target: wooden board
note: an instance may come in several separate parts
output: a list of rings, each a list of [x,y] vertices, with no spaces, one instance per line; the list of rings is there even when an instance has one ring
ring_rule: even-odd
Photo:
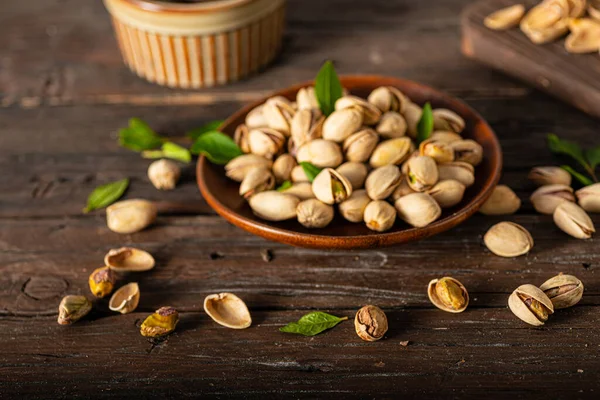
[[[526,4],[528,8],[540,2],[538,0],[483,0],[467,7],[462,15],[462,52],[467,56],[502,72],[520,79],[533,86],[557,97],[593,116],[600,118],[600,55],[596,53],[580,55],[568,53],[564,47],[564,39],[544,45],[534,45],[518,27],[507,31],[496,31],[486,28],[483,24],[484,18],[494,11],[513,4]]]

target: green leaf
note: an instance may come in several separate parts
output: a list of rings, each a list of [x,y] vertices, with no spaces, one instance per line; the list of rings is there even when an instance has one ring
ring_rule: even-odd
[[[110,183],[97,187],[89,196],[87,200],[87,205],[83,212],[87,213],[93,210],[106,207],[118,200],[123,195],[129,184],[129,179],[125,179]]]
[[[303,316],[296,322],[290,323],[279,329],[282,332],[300,334],[306,336],[314,336],[326,330],[334,327],[341,322],[348,319],[348,317],[338,317],[322,312],[313,312]]]
[[[585,152],[585,156],[590,165],[593,170],[597,169],[596,168],[600,163],[600,145],[599,147],[588,149]]]
[[[134,151],[141,151],[153,149],[159,147],[163,141],[145,122],[137,118],[131,118],[129,122],[129,127],[121,129],[119,132],[119,141],[120,145]]]
[[[142,157],[149,159],[166,158],[172,159],[178,161],[185,163],[189,163],[191,160],[191,154],[189,150],[183,147],[171,142],[165,142],[160,150],[150,150],[142,152]]]
[[[223,165],[229,162],[230,160],[243,154],[243,153],[236,143],[229,136],[217,131],[211,131],[201,135],[194,143],[190,149],[193,154],[203,154],[212,162],[216,164]]]
[[[582,184],[586,186],[592,185],[594,182],[586,176],[578,172],[571,167],[567,165],[562,165],[561,168],[568,172]]]
[[[417,145],[424,141],[428,139],[433,131],[434,127],[434,121],[432,111],[432,107],[428,101],[423,108],[422,115],[418,123],[417,128]]]
[[[576,143],[560,139],[557,135],[553,134],[548,134],[547,138],[548,142],[548,146],[553,153],[558,154],[568,155],[582,165],[587,171],[591,168],[585,158],[582,148]]]
[[[315,179],[318,174],[322,171],[322,169],[315,166],[312,163],[308,162],[299,162],[302,167],[305,174],[311,183]]]
[[[293,183],[291,181],[287,180],[286,180],[276,189],[277,191],[282,192],[288,189],[293,186]]]
[[[206,124],[201,127],[194,129],[188,132],[186,135],[192,139],[195,140],[200,136],[208,132],[214,131],[218,131],[219,127],[223,124],[224,120],[216,120],[210,122]]]
[[[331,61],[327,61],[320,70],[315,80],[315,94],[321,110],[325,116],[329,116],[335,109],[335,102],[342,97],[343,89],[339,78]]]

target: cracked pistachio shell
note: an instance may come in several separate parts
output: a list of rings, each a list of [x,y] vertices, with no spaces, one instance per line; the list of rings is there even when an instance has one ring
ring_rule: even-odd
[[[172,333],[175,329],[176,326],[179,321],[179,315],[176,309],[172,307],[161,307],[144,320],[140,328],[140,332],[142,336],[153,338],[163,336]]]
[[[408,172],[408,167],[409,163],[411,160],[412,159],[420,156],[420,153],[418,149],[417,149],[411,153],[406,160],[402,163],[401,167],[401,171],[405,176]]]
[[[258,193],[273,189],[275,185],[275,177],[269,169],[265,167],[255,167],[254,169],[250,170],[242,182],[239,189],[239,194],[246,199],[248,199]]]
[[[412,102],[408,102],[405,107],[405,111],[404,111],[403,115],[407,123],[407,133],[412,139],[416,138],[417,134],[417,127],[420,120],[423,112],[422,108],[418,105]]]
[[[293,145],[297,148],[301,147],[304,144],[316,139],[321,138],[322,134],[322,130],[325,119],[318,110],[309,110],[305,109],[297,112],[294,117],[291,124],[291,134],[293,141]]]
[[[155,221],[157,214],[157,209],[154,203],[146,200],[136,199],[131,199],[117,202],[106,208],[107,227],[114,232],[124,234],[129,234],[141,231]]]
[[[385,232],[392,228],[395,222],[397,213],[394,207],[387,202],[382,200],[378,200],[374,201],[371,201],[366,207],[364,211],[364,222],[369,229],[379,232]]]
[[[291,103],[286,99],[282,97],[273,97],[266,101],[263,107],[262,113],[267,123],[267,126],[287,136],[290,136],[291,122],[294,116],[295,111]]]
[[[273,164],[272,171],[278,184],[291,179],[292,170],[298,165],[295,159],[292,155],[285,153],[277,158]]]
[[[389,86],[382,86],[372,91],[367,100],[370,103],[377,107],[381,112],[385,113],[389,111],[393,111],[401,113],[404,113],[406,106],[410,101],[406,95],[396,88]]]
[[[348,161],[365,163],[370,157],[379,141],[379,137],[377,133],[369,128],[365,128],[353,134],[346,139],[343,144],[343,150]]]
[[[322,139],[317,139],[303,145],[303,146],[298,149],[297,156],[297,162],[309,162],[320,168],[337,168],[343,161],[343,157],[341,149],[339,145],[333,141]]]
[[[137,307],[139,303],[140,296],[140,292],[138,284],[134,282],[132,282],[118,289],[112,296],[109,302],[109,309],[112,311],[119,312],[122,314],[126,314],[134,311]]]
[[[263,110],[264,104],[256,107],[250,111],[247,115],[245,119],[245,124],[248,129],[259,128],[267,126],[267,122],[263,114]]]
[[[352,186],[346,178],[335,170],[330,168],[325,168],[316,176],[312,184],[312,189],[316,198],[324,203],[329,205],[341,203],[347,199],[352,193]]]
[[[358,190],[353,192],[352,194],[348,199],[343,202],[339,204],[339,210],[341,215],[347,220],[356,223],[364,221],[364,211],[367,206],[371,201],[367,194],[365,190]]]
[[[398,213],[398,217],[413,227],[424,227],[435,221],[440,217],[442,212],[439,205],[432,196],[426,193],[414,193],[399,198],[395,203],[395,207]]]
[[[454,141],[449,144],[454,152],[454,160],[459,161],[466,162],[475,166],[479,165],[483,158],[483,149],[481,145],[473,140],[468,139],[466,140]]]
[[[445,181],[440,181],[426,192],[434,198],[441,208],[449,208],[458,204],[462,201],[466,187],[461,183],[455,180],[443,180]]]
[[[400,198],[407,195],[414,193],[417,193],[413,190],[412,190],[408,184],[408,180],[403,177],[403,178],[400,184],[392,194],[391,199],[394,203]]]
[[[570,307],[576,305],[581,300],[584,289],[583,283],[576,276],[559,273],[560,274],[548,280],[541,285],[540,288],[548,297],[552,302],[554,309],[561,309]]]
[[[286,138],[282,132],[269,128],[258,128],[250,130],[248,140],[250,150],[253,154],[264,157],[268,159],[272,159],[276,156],[281,153],[286,142]]]
[[[61,325],[69,325],[79,320],[89,313],[92,308],[92,304],[85,296],[75,295],[68,295],[63,298],[60,303],[59,308],[58,323]]]
[[[565,39],[565,47],[568,52],[576,54],[595,53],[599,51],[600,47],[600,22],[590,18],[581,18],[577,19],[571,19],[569,22],[569,27],[571,34]]]
[[[430,137],[429,139],[435,141],[448,143],[457,141],[462,140],[462,137],[457,133],[449,131],[434,131]]]
[[[484,20],[484,25],[489,28],[495,30],[508,30],[518,25],[525,14],[526,8],[521,4],[517,4],[500,9],[487,16]]]
[[[475,180],[474,172],[474,168],[471,164],[464,162],[451,162],[451,163],[438,164],[438,172],[440,180],[448,180],[452,179],[456,180],[460,182],[467,187],[469,187],[474,184]]]
[[[306,174],[302,166],[298,165],[292,169],[291,176],[291,178],[292,182],[297,183],[309,182],[309,179]]]
[[[449,131],[453,132],[460,133],[464,130],[465,126],[465,122],[463,118],[453,111],[446,109],[441,108],[435,109],[432,112],[434,123],[434,130]]]
[[[387,165],[398,165],[403,163],[410,155],[414,150],[414,146],[411,139],[408,137],[403,137],[399,138],[386,140],[378,144],[372,154],[369,161],[371,167],[376,168]]]
[[[352,186],[353,190],[361,189],[364,185],[366,178],[368,174],[368,169],[366,165],[362,163],[356,162],[346,162],[338,167],[336,171],[341,174],[349,181]]]
[[[105,255],[104,260],[105,265],[118,272],[139,272],[151,270],[155,265],[155,258],[149,253],[140,249],[129,247],[122,247],[120,248],[112,249]]]
[[[567,186],[571,186],[572,178],[570,174],[562,168],[553,166],[541,166],[532,168],[528,175],[528,179],[538,186],[550,185],[555,184],[562,184]]]
[[[273,190],[261,192],[249,198],[249,204],[254,214],[263,219],[271,221],[281,221],[296,218],[296,208],[300,200],[295,196]]]
[[[434,159],[438,163],[452,162],[455,158],[455,152],[453,148],[450,143],[446,142],[442,142],[430,139],[424,141],[420,144],[419,149],[420,155],[424,156],[428,156]]]
[[[530,233],[523,227],[517,224],[510,222],[500,222],[490,228],[484,236],[483,240],[488,249],[497,256],[506,257],[515,257],[523,255],[527,253],[533,248],[534,242]]]
[[[469,302],[469,296],[466,287],[459,281],[451,277],[444,277],[439,279],[434,279],[428,283],[428,296],[431,302],[438,308],[444,311],[452,313],[460,313],[466,310]]]
[[[249,141],[249,130],[248,126],[244,124],[240,124],[236,129],[234,133],[234,141],[242,151],[244,153],[250,153],[251,151]]]
[[[575,197],[573,193],[573,189],[569,186],[558,184],[546,185],[539,188],[531,195],[530,200],[536,210],[540,213],[549,215],[554,213],[557,206],[564,202],[575,202]]]
[[[556,207],[553,216],[554,221],[557,226],[566,233],[578,239],[590,239],[595,231],[594,224],[586,212],[580,207],[577,204],[565,201]]]
[[[272,166],[272,161],[264,157],[253,154],[247,154],[236,157],[227,163],[225,167],[226,176],[235,181],[242,182],[249,171],[256,167],[263,166],[269,168]]]
[[[372,305],[366,305],[359,310],[356,314],[354,322],[355,326],[355,330],[357,334],[362,340],[370,342],[376,341],[383,338],[388,329],[388,323],[386,315],[379,307]]]
[[[578,190],[575,194],[578,200],[578,202],[581,208],[588,212],[595,213],[600,213],[600,183],[596,183]]]
[[[546,294],[542,290],[531,284],[520,285],[509,297],[508,304],[510,309],[518,318],[527,323],[534,326],[542,326],[547,320],[549,315],[553,314],[554,310],[553,304]]]
[[[299,203],[297,207],[297,217],[300,224],[307,228],[323,228],[330,224],[334,217],[334,211],[333,207],[322,202],[316,199],[309,199]]]
[[[418,192],[423,192],[428,190],[439,181],[438,166],[433,158],[426,156],[418,156],[408,160],[406,176],[407,176],[409,186],[414,190]]]
[[[90,290],[94,296],[98,298],[102,298],[106,296],[111,293],[114,287],[116,280],[114,273],[110,268],[105,266],[97,269],[93,271],[88,280]]]
[[[154,187],[160,190],[170,190],[174,189],[181,175],[181,170],[177,163],[173,161],[165,159],[161,159],[151,163],[148,169],[147,175]]]
[[[399,168],[394,165],[388,165],[374,169],[368,176],[365,183],[365,188],[370,198],[374,200],[382,200],[390,196],[400,184],[402,180],[402,175]]]
[[[316,95],[314,87],[310,86],[310,87],[301,88],[298,92],[296,97],[296,101],[298,110],[320,110],[320,108]]]
[[[513,214],[518,211],[521,205],[521,201],[511,188],[505,185],[497,185],[488,200],[483,204],[479,210],[479,212],[485,215],[508,215]]]
[[[356,132],[359,131],[363,124],[363,115],[360,109],[354,107],[352,108],[348,108],[336,110],[325,119],[322,129],[322,135],[323,139],[329,140],[340,143]]]
[[[543,44],[554,40],[568,32],[568,25],[570,6],[566,0],[560,0],[558,1],[545,1],[532,8],[523,18],[520,23],[520,28],[534,44]]]
[[[207,296],[204,301],[204,311],[217,323],[228,328],[237,329],[244,329],[250,327],[252,323],[251,315],[244,301],[234,294],[230,293],[221,293]]]
[[[308,181],[304,182],[294,183],[291,187],[281,192],[283,193],[295,196],[302,201],[310,199],[315,198],[315,196],[312,190],[312,184]]]
[[[388,111],[383,114],[375,130],[381,137],[386,139],[397,138],[402,137],[406,135],[407,127],[406,121],[402,115],[397,112],[393,111]]]
[[[336,101],[335,106],[335,110],[351,109],[355,108],[359,109],[363,116],[363,123],[370,126],[378,123],[380,119],[382,114],[380,110],[375,106],[362,98],[350,95],[342,97]]]

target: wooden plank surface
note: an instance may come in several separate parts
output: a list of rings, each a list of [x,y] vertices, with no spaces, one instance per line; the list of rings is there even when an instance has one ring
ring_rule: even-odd
[[[130,74],[121,63],[101,1],[33,0],[12,3],[0,13],[0,274],[0,398],[120,398],[124,397],[289,398],[421,398],[594,398],[600,389],[598,368],[600,287],[598,239],[577,242],[556,229],[549,217],[534,214],[527,199],[532,189],[525,176],[530,166],[557,162],[543,144],[546,133],[551,131],[588,145],[597,144],[597,121],[561,103],[461,57],[458,15],[470,0],[402,1],[341,1],[291,0],[285,51],[268,73],[229,87],[197,92],[174,91],[149,85]],[[174,192],[157,192],[145,177],[148,161],[117,146],[115,133],[131,116],[140,116],[167,136],[180,137],[187,129],[228,115],[245,102],[275,88],[312,77],[323,60],[333,57],[342,73],[382,73],[415,79],[458,95],[482,114],[498,132],[506,157],[503,181],[514,187],[524,203],[520,212],[509,219],[530,228],[537,244],[529,255],[515,259],[494,258],[482,245],[481,236],[489,226],[503,219],[478,215],[452,231],[418,243],[373,251],[328,252],[293,248],[256,238],[222,221],[206,206],[195,185],[193,166],[187,168],[181,185]],[[115,316],[103,300],[86,320],[67,328],[56,324],[57,305],[64,294],[87,294],[87,278],[108,249],[125,244],[139,246],[155,254],[158,265],[151,273],[122,276],[118,284],[139,281],[143,297],[135,314]],[[106,229],[102,210],[85,216],[80,213],[88,193],[99,184],[126,176],[133,180],[127,198],[139,197],[182,205],[182,215],[163,215],[152,229],[120,237]],[[587,287],[581,306],[555,314],[545,328],[529,328],[516,319],[505,306],[509,293],[526,281],[536,284],[561,271],[579,276]],[[379,304],[388,314],[391,329],[383,341],[365,344],[355,335],[352,322],[345,322],[325,334],[312,338],[284,335],[277,328],[313,309],[351,317],[362,304]],[[201,309],[206,293],[233,291],[248,301],[255,324],[245,331],[232,331],[214,324]],[[430,305],[425,291],[428,280],[444,275],[453,275],[468,286],[472,303],[465,314],[449,315]],[[137,326],[148,313],[168,303],[182,311],[182,320],[175,334],[163,342],[151,343],[139,335]],[[274,260],[265,263],[260,254],[269,248]]]

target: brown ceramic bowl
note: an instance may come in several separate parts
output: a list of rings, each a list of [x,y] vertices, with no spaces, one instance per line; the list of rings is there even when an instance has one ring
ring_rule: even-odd
[[[421,105],[428,101],[432,104],[433,108],[447,108],[456,112],[464,118],[467,124],[462,136],[475,140],[483,146],[484,156],[483,162],[476,168],[475,184],[466,190],[462,203],[452,208],[444,210],[441,219],[424,228],[413,228],[401,221],[397,221],[393,229],[384,233],[373,232],[364,225],[348,222],[338,214],[332,223],[326,228],[313,230],[306,229],[295,220],[283,222],[267,222],[255,216],[245,200],[238,195],[239,183],[226,178],[223,166],[213,165],[204,156],[199,159],[197,167],[197,178],[201,193],[210,206],[219,214],[233,224],[249,232],[271,240],[302,247],[329,249],[346,249],[373,248],[403,243],[425,238],[447,230],[461,223],[474,214],[488,198],[499,180],[502,166],[502,152],[498,141],[493,131],[481,116],[461,101],[427,86],[410,81],[391,77],[358,75],[341,77],[342,84],[353,94],[366,98],[371,91],[380,86],[393,86],[398,88],[415,102]],[[246,114],[255,107],[263,103],[267,99],[263,99],[245,107],[226,120],[221,130],[228,135],[233,135],[236,127],[244,122]],[[289,99],[294,99],[298,90],[313,83],[306,82],[277,92],[272,95],[281,95]]]

